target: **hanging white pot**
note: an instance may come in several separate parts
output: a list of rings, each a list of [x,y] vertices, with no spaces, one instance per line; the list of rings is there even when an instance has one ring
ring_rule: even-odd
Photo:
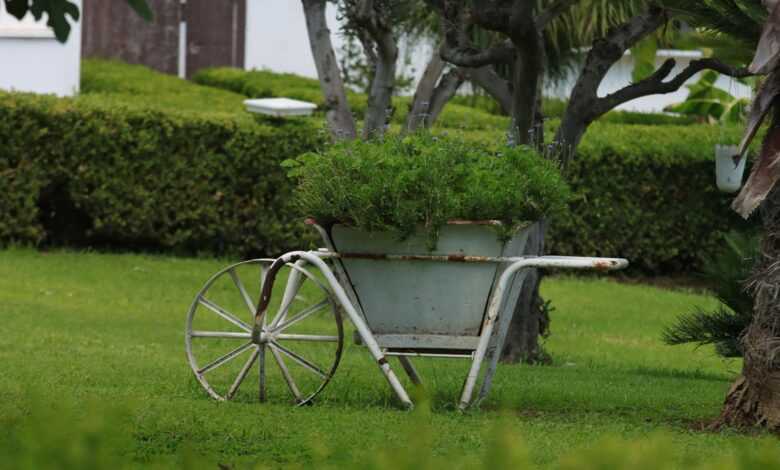
[[[726,193],[735,193],[740,189],[744,172],[746,158],[739,158],[737,154],[739,148],[734,145],[715,145],[716,171],[716,182],[719,190]]]

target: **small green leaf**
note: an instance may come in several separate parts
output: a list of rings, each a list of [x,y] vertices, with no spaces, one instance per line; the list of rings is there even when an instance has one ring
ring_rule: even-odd
[[[147,21],[152,21],[154,15],[146,0],[127,0],[130,7],[142,18]]]
[[[655,70],[655,64],[658,47],[654,37],[651,37],[636,44],[630,51],[634,61],[634,68],[632,74],[632,81],[636,83],[651,75]]]
[[[13,16],[20,20],[25,16],[29,9],[29,0],[5,0],[5,7],[7,12]]]

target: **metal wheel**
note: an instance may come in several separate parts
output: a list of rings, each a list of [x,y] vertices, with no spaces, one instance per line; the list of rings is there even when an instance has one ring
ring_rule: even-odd
[[[187,316],[185,342],[189,363],[198,381],[211,396],[219,401],[229,400],[250,401],[253,395],[261,401],[291,399],[298,405],[309,403],[327,384],[337,368],[343,348],[343,328],[341,315],[331,291],[300,262],[286,265],[278,276],[270,276],[271,303],[254,335],[255,315],[266,274],[274,259],[255,259],[228,266],[210,278],[194,299]],[[247,380],[253,385],[241,387]]]

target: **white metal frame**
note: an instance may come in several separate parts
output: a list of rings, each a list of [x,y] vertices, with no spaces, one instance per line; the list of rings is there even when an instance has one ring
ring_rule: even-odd
[[[628,265],[628,260],[615,258],[567,257],[561,256],[526,256],[516,257],[481,258],[472,262],[504,263],[508,265],[503,271],[494,288],[484,317],[478,344],[472,356],[472,363],[464,384],[460,398],[459,409],[464,410],[472,404],[472,397],[495,330],[498,315],[506,299],[506,293],[514,275],[523,269],[536,268],[550,268],[606,271],[620,269]],[[274,265],[279,267],[294,263],[298,265],[302,263],[310,264],[320,270],[337,301],[341,306],[356,329],[362,343],[369,350],[389,384],[401,402],[408,407],[414,406],[411,399],[388,362],[386,352],[381,348],[360,310],[360,305],[340,262],[342,255],[329,249],[314,251],[295,251],[284,254],[275,261]],[[492,360],[485,377],[479,396],[480,400],[488,394],[495,368],[496,360]],[[261,297],[261,304],[256,314],[254,328],[257,332],[262,329],[266,303]],[[419,377],[407,358],[402,357],[402,365],[414,383],[419,383]],[[498,331],[497,345],[493,350],[494,355],[499,353],[506,331]],[[266,281],[271,283],[263,292],[269,292],[275,274],[273,265]],[[328,259],[335,259],[333,265],[336,272],[324,261]],[[446,261],[432,255],[428,261],[435,262]],[[415,355],[434,357],[440,355],[420,352]],[[324,234],[324,241],[333,248],[329,238]],[[414,259],[424,261],[427,257],[419,256]],[[502,323],[509,326],[509,321]],[[323,233],[320,227],[314,226]]]

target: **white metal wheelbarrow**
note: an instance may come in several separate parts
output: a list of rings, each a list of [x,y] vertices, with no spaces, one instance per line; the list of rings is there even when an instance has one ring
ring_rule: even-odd
[[[461,393],[459,406],[462,410],[487,397],[527,268],[545,268],[615,270],[628,266],[626,259],[552,256],[521,256],[528,237],[528,229],[518,230],[511,239],[502,243],[491,226],[500,222],[452,222],[441,230],[436,251],[427,250],[426,239],[420,235],[401,242],[386,234],[369,234],[338,224],[327,230],[310,220],[306,222],[318,230],[326,247],[316,251],[293,251],[274,259],[255,259],[231,265],[212,276],[194,299],[188,313],[186,325],[186,351],[190,365],[199,383],[217,400],[229,400],[239,395],[239,388],[255,368],[260,401],[284,394],[299,405],[309,403],[331,380],[341,359],[344,339],[343,312],[354,326],[356,342],[366,347],[403,405],[412,407],[411,399],[387,360],[395,355],[413,383],[422,383],[409,357],[471,358],[471,365]],[[477,400],[472,399],[481,376],[481,385]]]

